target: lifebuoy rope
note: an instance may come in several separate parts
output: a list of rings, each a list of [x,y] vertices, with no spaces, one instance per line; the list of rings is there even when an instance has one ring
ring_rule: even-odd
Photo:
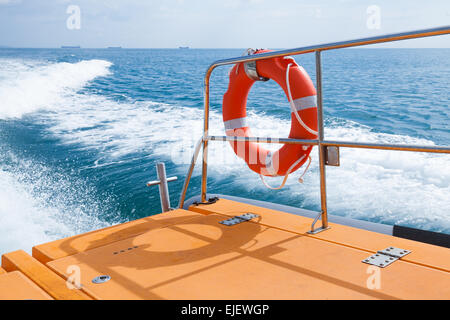
[[[301,124],[303,128],[312,134],[317,136],[318,132],[308,127],[303,121],[298,113],[297,109],[294,104],[291,92],[290,85],[290,80],[289,76],[290,68],[292,64],[296,64],[294,60],[294,62],[288,64],[286,72],[286,82],[288,94],[288,98],[291,109],[299,123]],[[266,183],[262,174],[259,174],[261,180],[266,187],[272,190],[278,190],[282,189],[285,185],[287,181],[288,177],[295,166],[303,160],[305,156],[303,156],[291,165],[283,179],[282,184],[278,187],[272,187]],[[308,170],[310,166],[311,162],[311,158],[309,155],[309,162],[303,173],[300,177],[298,181],[303,184],[303,178]],[[288,57],[284,57],[284,59],[292,59],[294,58]]]
[[[305,158],[305,156],[303,156],[294,163],[288,170],[286,174],[283,179],[282,184],[278,187],[272,187],[269,185],[267,183],[264,179],[264,176],[261,174],[259,174],[261,180],[266,187],[272,190],[278,190],[282,189],[287,181],[288,177],[295,166]],[[310,166],[311,162],[311,158],[312,157],[308,156],[309,160],[309,162],[303,173],[299,179],[298,181],[301,183],[303,183],[303,178],[307,171]]]
[[[308,127],[303,121],[298,113],[297,109],[294,104],[291,92],[290,85],[290,81],[289,76],[290,68],[292,64],[295,64],[295,62],[288,64],[286,74],[286,82],[288,94],[289,103],[292,111],[295,115],[298,121],[302,126],[303,128],[312,134],[317,136],[318,132]],[[291,59],[293,58],[287,57],[284,58],[287,59]]]

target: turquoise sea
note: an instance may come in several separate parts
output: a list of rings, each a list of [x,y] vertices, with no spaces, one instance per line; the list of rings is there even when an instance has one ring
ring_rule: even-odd
[[[116,49],[0,49],[0,253],[18,249],[30,250],[33,245],[158,213],[160,206],[157,187],[147,188],[145,182],[156,179],[155,163],[164,161],[170,176],[177,175],[179,180],[170,184],[172,206],[176,206],[195,143],[202,135],[203,99],[203,77],[207,67],[215,60],[242,55],[243,50]],[[450,145],[450,49],[347,49],[323,53],[324,107],[327,139],[351,141],[431,145]],[[329,213],[388,224],[397,224],[441,232],[450,233],[450,157],[446,155],[385,151],[341,149],[341,167],[327,167],[328,206]],[[317,149],[312,151],[313,163],[302,184],[296,181],[302,170],[292,175],[283,191],[273,191],[264,187],[258,177],[234,153],[226,142],[211,143],[209,158],[209,191],[320,210]],[[255,135],[281,137],[288,136],[290,121],[289,105],[281,89],[273,82],[256,83],[248,99],[249,121]],[[211,133],[222,135],[221,100],[227,88],[229,67],[220,67],[213,72],[211,92]],[[303,55],[295,57],[315,81],[314,55]],[[200,171],[197,167],[187,196],[200,194]],[[268,182],[276,186],[279,179]]]

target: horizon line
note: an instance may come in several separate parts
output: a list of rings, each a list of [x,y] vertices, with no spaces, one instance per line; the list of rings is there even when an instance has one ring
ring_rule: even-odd
[[[153,50],[151,49],[160,50],[199,50],[245,50],[249,48],[239,47],[190,47],[186,48],[174,47],[119,47],[121,46],[113,47],[97,47],[67,46],[67,48],[59,47],[34,47],[16,46],[12,46],[0,45],[0,49],[50,49],[73,50],[86,49],[125,50]],[[360,46],[361,47],[349,48],[340,48],[343,49],[450,49],[450,47],[389,47],[380,46],[376,47]],[[284,50],[288,48],[267,48],[274,50]]]

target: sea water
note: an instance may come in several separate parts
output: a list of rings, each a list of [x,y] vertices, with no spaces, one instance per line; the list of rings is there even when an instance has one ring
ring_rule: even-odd
[[[20,249],[30,250],[33,245],[159,213],[160,205],[157,187],[147,188],[145,182],[156,179],[155,163],[165,161],[168,176],[178,176],[180,180],[169,184],[172,206],[176,206],[195,143],[202,136],[203,118],[203,77],[208,66],[217,59],[240,56],[244,50],[123,49],[119,50],[85,49],[0,49],[0,253]],[[326,139],[376,143],[417,144],[429,146],[450,144],[450,49],[348,49],[323,53],[323,84]],[[449,155],[341,148],[341,167],[327,167],[328,213],[392,225],[396,224],[440,232],[450,233],[450,159]],[[316,147],[312,153],[312,164],[301,185],[297,180],[303,169],[290,176],[284,189],[277,191],[268,190],[243,161],[236,157],[228,143],[212,142],[209,149],[208,192],[246,197],[320,211],[319,179]],[[275,82],[256,82],[248,99],[248,119],[255,136],[288,137],[290,125],[290,109],[285,95]],[[221,113],[222,96],[227,89],[230,66],[215,69],[211,79],[211,134],[224,135]],[[295,57],[315,82],[315,65],[314,54]],[[191,180],[188,196],[200,194],[200,165]],[[278,185],[282,179],[269,177],[269,184]]]

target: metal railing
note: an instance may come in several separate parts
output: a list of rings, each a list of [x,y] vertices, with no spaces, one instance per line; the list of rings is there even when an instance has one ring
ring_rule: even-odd
[[[207,202],[207,173],[208,141],[231,141],[311,145],[317,145],[319,150],[320,185],[321,203],[321,210],[311,227],[311,233],[316,233],[328,229],[326,181],[326,152],[328,147],[365,148],[368,149],[391,150],[450,154],[450,147],[403,145],[387,144],[362,143],[339,141],[328,141],[324,139],[323,103],[321,57],[322,51],[404,40],[450,34],[450,26],[437,28],[365,38],[285,50],[277,51],[222,60],[218,60],[208,67],[204,80],[204,133],[202,139],[197,143],[188,173],[180,196],[179,207],[183,207],[188,187],[201,147],[203,147],[202,172],[201,201]],[[286,139],[276,139],[264,137],[244,137],[212,136],[208,135],[209,127],[210,93],[210,76],[215,67],[227,65],[299,54],[315,53],[316,65],[316,74],[318,125],[318,140]],[[313,227],[321,216],[322,226],[316,229]]]

